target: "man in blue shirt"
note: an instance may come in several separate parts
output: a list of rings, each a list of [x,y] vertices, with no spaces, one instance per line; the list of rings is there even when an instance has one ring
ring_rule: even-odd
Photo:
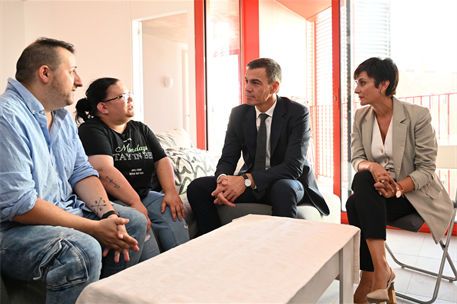
[[[0,168],[0,264],[2,276],[25,281],[42,280],[47,284],[47,303],[74,303],[84,287],[102,277],[108,276],[137,263],[145,236],[147,222],[145,216],[131,208],[118,207],[114,210],[100,181],[97,173],[88,162],[77,133],[77,129],[69,112],[64,108],[74,102],[74,91],[83,84],[77,72],[73,45],[53,39],[40,38],[25,49],[17,63],[16,80],[10,78],[5,92],[0,97],[0,149],[1,153]],[[106,258],[102,269],[102,256]]]

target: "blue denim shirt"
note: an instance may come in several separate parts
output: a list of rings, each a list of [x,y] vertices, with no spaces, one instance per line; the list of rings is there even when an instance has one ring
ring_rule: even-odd
[[[42,104],[20,83],[16,80],[9,78],[6,90],[0,97],[0,231],[7,229],[19,223],[11,221],[13,217],[27,212],[33,208],[38,197],[45,200],[71,213],[82,216],[82,209],[90,211],[73,193],[73,187],[81,180],[90,176],[98,176],[98,174],[87,161],[87,157],[77,134],[77,128],[68,110],[63,108],[53,112],[53,123],[49,133],[47,127],[47,121]]]

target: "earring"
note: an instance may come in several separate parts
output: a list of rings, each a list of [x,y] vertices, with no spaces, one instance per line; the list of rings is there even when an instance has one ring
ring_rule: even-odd
[[[384,95],[384,91],[381,91],[381,94]]]

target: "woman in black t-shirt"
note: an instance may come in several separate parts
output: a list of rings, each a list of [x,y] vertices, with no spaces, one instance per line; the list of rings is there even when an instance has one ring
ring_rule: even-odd
[[[173,168],[171,163],[151,129],[143,123],[132,120],[134,113],[133,96],[122,82],[114,78],[101,78],[94,81],[86,91],[86,98],[80,99],[76,106],[77,112],[76,121],[82,120],[86,121],[79,126],[79,134],[90,163],[99,173],[99,177],[111,199],[115,202],[119,201],[136,209],[145,215],[148,220],[148,231],[152,224],[163,249],[167,250],[189,240],[188,230],[184,218],[184,211],[183,204],[175,188]],[[152,190],[152,177],[156,173],[164,194]],[[149,258],[159,252],[154,248],[150,249]]]

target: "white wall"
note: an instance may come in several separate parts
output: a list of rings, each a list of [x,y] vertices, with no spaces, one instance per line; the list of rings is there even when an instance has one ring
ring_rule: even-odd
[[[190,117],[190,129],[187,130],[191,136],[192,140],[196,143],[195,96],[195,78],[194,7],[193,0],[171,1],[162,0],[132,1],[9,1],[2,0],[0,5],[1,11],[1,61],[0,78],[2,92],[5,86],[8,77],[14,77],[16,61],[25,47],[39,37],[45,36],[68,41],[75,45],[78,71],[85,85],[76,91],[76,100],[83,97],[88,84],[97,78],[108,76],[121,79],[128,88],[133,88],[132,55],[132,32],[131,28],[132,20],[141,19],[177,11],[188,11],[189,49],[189,87]],[[169,111],[162,115],[173,120],[176,115],[173,111]],[[74,105],[69,108],[70,112],[74,112]],[[148,102],[162,102],[162,100],[153,100]]]
[[[279,95],[284,96],[293,96],[306,97],[306,20],[273,0],[259,0],[259,25],[260,29],[259,40],[260,57],[265,57],[272,58],[280,64],[283,72],[283,77],[280,89]]]
[[[6,86],[8,77],[14,77],[16,69],[16,63],[24,47],[25,43],[24,7],[24,2],[20,1],[5,1],[1,0],[0,3],[0,80],[0,91],[2,94]]]
[[[185,107],[183,99],[183,92],[185,83],[183,77],[183,52],[187,51],[187,45],[148,35],[143,35],[143,59],[144,67],[143,71],[144,79],[143,87],[144,95],[144,122],[155,132],[161,132],[178,127],[183,128],[185,127],[184,115]],[[171,88],[164,87],[164,79],[167,75],[173,79],[173,84]]]

